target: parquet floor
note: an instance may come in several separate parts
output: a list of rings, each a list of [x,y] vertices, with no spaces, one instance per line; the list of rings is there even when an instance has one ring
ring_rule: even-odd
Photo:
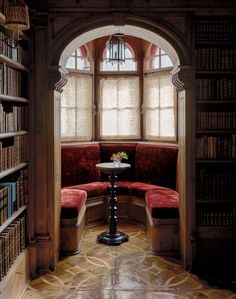
[[[236,295],[230,291],[220,289],[212,288],[195,276],[185,271],[179,263],[170,259],[153,255],[149,250],[148,244],[144,230],[132,225],[120,225],[119,229],[129,234],[129,241],[117,246],[111,246],[97,243],[96,238],[99,233],[106,230],[105,226],[94,227],[86,230],[81,247],[81,251],[78,255],[67,257],[60,261],[57,270],[32,281],[23,295],[22,299],[39,299],[43,298],[68,299],[154,299],[182,299],[186,298],[197,299],[211,298],[209,299],[236,299]]]

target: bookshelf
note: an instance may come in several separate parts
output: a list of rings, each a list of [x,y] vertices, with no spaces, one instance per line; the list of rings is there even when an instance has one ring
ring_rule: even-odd
[[[10,41],[6,42],[7,37],[5,29],[1,27],[4,23],[4,15],[0,13],[0,297],[17,299],[29,280],[28,273],[27,227],[29,208],[29,122],[28,78],[29,74],[27,53],[28,49],[28,40],[23,36],[16,48],[9,47]]]
[[[197,239],[195,257],[195,263],[198,268],[210,268],[214,271],[222,272],[221,268],[228,267],[227,276],[234,272],[235,262],[234,255],[236,248],[236,78],[236,25],[233,17],[215,17],[196,17],[194,22],[195,40],[194,50],[195,54],[196,126],[195,134],[196,138],[196,231]]]

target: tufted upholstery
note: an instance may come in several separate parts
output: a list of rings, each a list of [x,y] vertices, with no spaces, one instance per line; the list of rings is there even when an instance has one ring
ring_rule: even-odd
[[[163,188],[159,189],[147,191],[145,195],[146,205],[150,213],[153,218],[164,219],[168,219],[179,218],[178,210],[179,206],[179,196],[177,192],[171,189],[167,188]]]
[[[61,235],[62,251],[66,254],[73,254],[79,252],[79,245],[86,225],[93,225],[107,219],[106,211],[107,209],[107,204],[105,196],[109,193],[109,186],[108,175],[101,172],[96,168],[96,164],[103,162],[109,162],[112,154],[121,151],[125,151],[129,158],[127,162],[131,164],[131,168],[119,175],[116,182],[119,208],[119,212],[123,218],[142,224],[146,226],[151,249],[154,252],[160,254],[175,255],[178,250],[178,219],[179,217],[178,206],[179,199],[176,191],[176,169],[178,149],[176,147],[139,143],[106,143],[94,144],[84,144],[73,146],[62,146],[61,152],[62,186],[64,187],[61,192]]]
[[[72,219],[77,217],[81,209],[85,203],[87,198],[87,194],[85,191],[81,190],[75,190],[67,188],[63,188],[61,191],[61,218],[64,219]]]
[[[146,198],[145,197],[146,192],[150,190],[164,188],[154,185],[141,182],[136,182],[132,184],[131,184],[129,188],[129,194],[135,196],[142,198]]]
[[[144,199],[146,193],[146,201],[148,206],[152,211],[153,218],[160,214],[157,204],[161,200],[168,210],[168,213],[172,213],[170,207],[174,195],[177,196],[176,189],[176,169],[178,149],[176,147],[139,143],[94,143],[71,146],[62,146],[61,152],[62,176],[62,187],[66,187],[70,190],[85,191],[88,199],[101,196],[105,196],[109,192],[108,188],[110,184],[107,175],[99,171],[96,167],[97,163],[110,161],[112,153],[124,151],[128,154],[129,159],[127,162],[131,164],[131,168],[118,176],[118,180],[115,184],[118,186],[117,195],[129,195],[138,197]],[[74,193],[68,193],[67,199],[68,201],[70,194],[74,199]],[[165,212],[162,205],[162,213]]]
[[[81,190],[86,191],[87,197],[87,198],[91,198],[101,196],[103,196],[107,194],[107,189],[110,184],[108,183],[110,182],[90,182],[92,183],[82,184],[76,185],[68,187],[68,189],[75,190]]]
[[[61,177],[62,187],[80,184],[92,182],[99,181],[100,178],[98,169],[97,169],[95,164],[100,163],[100,148],[99,144],[82,144],[78,146],[62,146],[61,151]]]
[[[117,190],[117,194],[120,195],[128,195],[129,193],[130,187],[133,183],[134,182],[126,181],[116,181]]]
[[[135,171],[136,181],[167,187],[176,190],[176,175],[177,157],[178,149],[175,147],[161,146],[146,144],[137,144],[136,150],[136,154]]]

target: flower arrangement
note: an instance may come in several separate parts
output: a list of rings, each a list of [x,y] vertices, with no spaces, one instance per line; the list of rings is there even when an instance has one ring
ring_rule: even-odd
[[[121,161],[123,159],[127,160],[128,158],[128,156],[125,152],[121,151],[122,152],[114,153],[112,154],[111,159],[111,160],[116,161]]]

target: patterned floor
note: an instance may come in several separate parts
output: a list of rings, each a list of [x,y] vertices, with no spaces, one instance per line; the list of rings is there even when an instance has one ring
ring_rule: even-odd
[[[117,246],[110,246],[102,244],[96,242],[96,235],[106,230],[105,226],[87,229],[83,241],[80,254],[68,257],[61,260],[56,271],[32,281],[30,285],[21,299],[39,299],[43,298],[68,299],[154,299],[202,299],[206,298],[215,299],[236,299],[236,294],[226,290],[216,289],[208,287],[207,284],[201,281],[195,276],[183,270],[182,266],[173,260],[152,255],[149,250],[147,240],[144,231],[138,227],[122,225],[118,228],[129,235],[129,241]]]

